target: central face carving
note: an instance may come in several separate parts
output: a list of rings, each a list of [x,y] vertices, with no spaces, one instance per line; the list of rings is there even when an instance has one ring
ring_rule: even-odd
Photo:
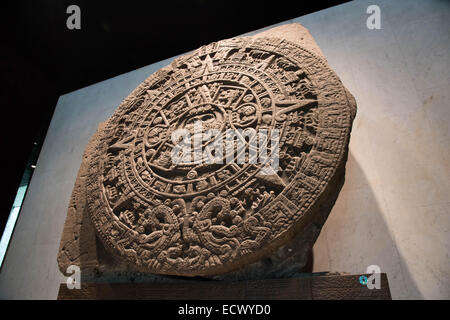
[[[217,181],[216,176],[230,175],[229,180],[242,172],[245,168],[234,167],[238,170],[226,169],[221,165],[205,165],[201,159],[197,162],[194,158],[191,164],[184,164],[173,163],[171,156],[174,144],[171,138],[174,131],[182,129],[188,132],[193,140],[201,141],[200,147],[202,151],[209,145],[220,139],[225,142],[227,130],[233,130],[251,128],[257,130],[262,126],[267,129],[271,129],[274,107],[271,103],[270,94],[258,79],[246,73],[237,72],[231,75],[226,72],[217,71],[211,73],[214,79],[224,79],[202,82],[184,90],[168,101],[164,105],[157,113],[150,113],[146,119],[140,123],[138,130],[145,130],[144,139],[140,158],[138,158],[139,165],[144,166],[148,172],[166,182],[170,181],[174,186],[171,190],[171,196],[187,195],[179,190],[193,190],[189,194],[201,192],[208,187],[213,187],[212,181]],[[192,80],[182,79],[179,86],[184,87]],[[258,84],[259,94],[255,93],[254,84]],[[195,80],[201,80],[204,75],[200,75]],[[196,126],[201,127],[201,131],[196,131]],[[225,154],[221,163],[226,163]],[[139,136],[135,140],[139,144]],[[193,181],[201,184],[193,185]],[[228,163],[237,161],[232,161],[228,159]],[[262,98],[265,106],[262,106]],[[264,122],[261,121],[264,114]],[[249,85],[253,81],[253,86]]]
[[[199,122],[203,129],[207,130],[212,129],[222,130],[225,124],[226,117],[225,110],[218,105],[214,105],[207,103],[208,104],[203,104],[193,109],[189,112],[187,117],[179,124],[179,128],[183,129],[187,129],[191,134],[194,134],[194,124]]]
[[[284,40],[272,39],[232,39],[213,44],[200,49],[192,55],[178,59],[170,66],[151,76],[127,98],[110,119],[93,156],[87,186],[88,200],[92,219],[101,239],[107,248],[136,267],[149,272],[184,275],[203,275],[229,271],[257,258],[260,251],[275,248],[285,239],[284,234],[303,223],[303,217],[326,185],[342,155],[351,120],[349,108],[344,89],[332,72],[313,54]],[[180,129],[199,139],[203,150],[225,135],[228,130],[253,130],[270,135],[274,130],[279,132],[279,170],[268,175],[260,172],[267,163],[241,163],[237,161],[174,163],[172,153],[175,147],[172,134]],[[251,138],[239,137],[244,143],[243,158],[248,160]],[[199,126],[203,129],[199,133],[195,128]],[[232,157],[243,155],[238,152]]]

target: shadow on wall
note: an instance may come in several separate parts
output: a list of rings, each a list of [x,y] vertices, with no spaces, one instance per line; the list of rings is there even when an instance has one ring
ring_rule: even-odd
[[[391,292],[393,299],[419,299],[423,298],[408,269],[407,263],[398,251],[393,234],[394,230],[390,230],[383,216],[383,212],[379,204],[379,197],[373,190],[364,172],[350,149],[346,169],[345,183],[337,200],[313,249],[312,272],[321,272],[326,271],[358,274],[365,273],[368,266],[373,265],[378,265],[383,273],[387,273]]]

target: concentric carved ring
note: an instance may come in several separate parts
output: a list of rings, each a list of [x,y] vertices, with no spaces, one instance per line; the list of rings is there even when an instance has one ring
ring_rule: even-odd
[[[237,38],[213,43],[177,60],[149,77],[128,96],[108,121],[90,160],[87,187],[89,211],[97,232],[107,249],[141,270],[163,274],[192,275],[209,275],[230,271],[256,260],[284,243],[308,221],[308,213],[331,179],[344,155],[352,119],[352,113],[346,92],[340,81],[323,60],[307,50],[288,41],[274,38]],[[263,132],[265,139],[273,132],[279,132],[277,143],[278,157],[276,170],[263,174],[261,170],[269,165],[267,161],[250,162],[251,139],[243,139],[245,150],[222,162],[204,163],[202,156],[189,163],[176,163],[173,159],[175,144],[173,133],[181,129],[192,137],[201,136],[200,150],[205,150],[230,130]],[[200,124],[202,132],[198,133],[195,127]],[[236,161],[240,154],[245,162]]]

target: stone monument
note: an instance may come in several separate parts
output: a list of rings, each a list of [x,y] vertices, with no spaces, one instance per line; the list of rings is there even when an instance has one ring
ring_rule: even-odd
[[[61,271],[65,273],[69,265],[79,265],[86,280],[105,277],[110,279],[125,275],[133,280],[176,281],[176,276],[191,277],[195,276],[221,280],[244,280],[288,277],[301,271],[342,186],[351,128],[356,112],[356,103],[327,62],[309,32],[298,23],[274,28],[251,37],[239,37],[211,43],[175,60],[168,66],[151,75],[124,100],[109,119],[102,123],[87,145],[72,196],[62,237],[58,261]],[[194,149],[190,154],[179,148],[181,141]],[[230,132],[234,133],[233,140],[226,140]],[[234,151],[226,153],[228,146]]]

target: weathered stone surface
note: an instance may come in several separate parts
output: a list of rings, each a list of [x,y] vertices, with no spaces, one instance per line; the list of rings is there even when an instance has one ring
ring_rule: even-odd
[[[58,260],[62,272],[69,264],[77,264],[90,274],[124,272],[151,274],[212,277],[216,279],[249,279],[290,276],[304,267],[311,249],[342,186],[351,125],[356,112],[355,100],[328,65],[323,55],[306,29],[297,24],[278,27],[251,37],[234,38],[207,45],[190,54],[177,59],[170,65],[150,76],[124,100],[111,118],[101,125],[87,147],[72,196]],[[279,170],[270,174],[260,174],[265,162],[238,164],[236,160],[231,164],[173,164],[171,156],[173,145],[171,133],[181,128],[193,133],[195,121],[201,121],[203,128],[217,129],[222,136],[227,129],[279,130]]]

